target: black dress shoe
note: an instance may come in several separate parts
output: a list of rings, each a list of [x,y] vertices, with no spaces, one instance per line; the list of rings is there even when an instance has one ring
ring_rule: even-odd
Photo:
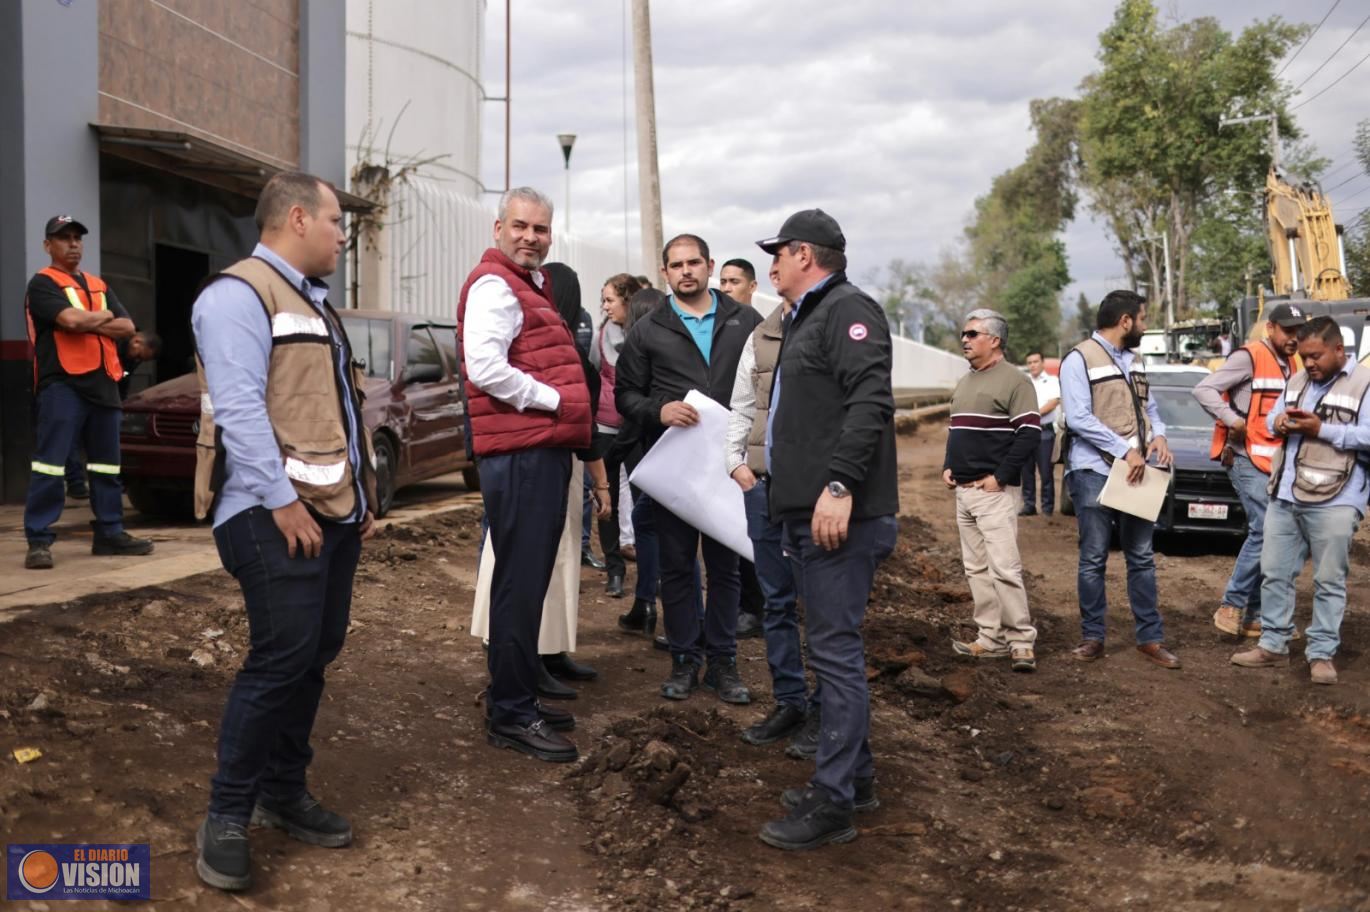
[[[596,570],[603,571],[606,566],[604,562],[593,554],[593,553],[588,547],[582,549],[581,562],[582,566],[590,567]]]
[[[269,826],[286,831],[289,835],[305,843],[325,847],[344,847],[352,842],[352,829],[349,822],[341,816],[322,807],[316,799],[306,793],[293,801],[278,802],[263,796],[258,798],[251,820],[252,825]]]
[[[249,844],[246,827],[242,824],[218,820],[207,816],[196,834],[196,846],[199,854],[196,863],[197,875],[207,884],[222,890],[235,891],[245,890],[251,885]]]
[[[688,660],[679,658],[674,660],[671,674],[661,687],[661,695],[667,699],[676,700],[685,700],[698,686],[698,667]]]
[[[856,838],[857,830],[852,824],[852,812],[836,807],[821,789],[810,788],[805,790],[801,799],[785,818],[764,824],[759,834],[762,841],[774,847],[787,850],[803,850],[816,848],[831,843],[846,843]]]
[[[552,707],[535,700],[535,707],[539,717],[551,728],[556,731],[572,731],[575,727],[575,718],[570,712]],[[491,708],[487,700],[484,711],[485,723],[488,729],[492,721]],[[487,696],[484,691],[482,697]]]
[[[487,728],[487,741],[493,746],[509,748],[548,762],[574,762],[579,754],[574,744],[549,726],[542,718],[527,725],[511,724],[490,724]]]
[[[595,680],[598,675],[594,668],[585,664],[575,662],[567,652],[541,656],[543,663],[547,670],[557,677],[565,679],[585,681]]]
[[[631,609],[618,617],[618,628],[623,632],[636,635],[644,635],[650,638],[654,635],[657,617],[655,602],[636,598]]]
[[[788,745],[785,752],[787,756],[796,759],[811,759],[816,756],[821,728],[821,709],[813,708],[809,712],[804,724]]]
[[[606,593],[609,597],[618,598],[625,597],[624,582],[623,574],[611,574],[608,578],[606,589]]]
[[[137,556],[149,554],[154,550],[154,544],[151,540],[135,538],[124,530],[113,536],[102,536],[97,533],[92,540],[92,554],[99,556]]]
[[[655,636],[653,640],[653,646],[655,650],[670,652],[670,645],[667,638],[664,634]]]
[[[755,638],[763,636],[763,627],[759,615],[744,611],[739,613],[736,628],[736,639]]]
[[[537,665],[537,678],[536,691],[538,696],[549,699],[571,700],[577,698],[577,691],[559,681],[549,672],[544,663],[540,661]]]
[[[854,810],[860,812],[873,811],[879,807],[880,803],[875,791],[875,781],[873,777],[857,777],[854,781]],[[808,787],[787,789],[782,793],[781,802],[786,810],[793,810],[803,799]]]
[[[1019,516],[1033,516],[1037,514],[1037,510],[1032,506],[1023,506],[1018,513]]]
[[[740,737],[744,742],[758,746],[776,742],[796,732],[804,723],[806,716],[804,709],[788,704],[779,704],[763,719],[743,731]]]

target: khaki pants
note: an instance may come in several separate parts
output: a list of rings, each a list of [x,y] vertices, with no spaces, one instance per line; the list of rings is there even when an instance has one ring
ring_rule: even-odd
[[[978,641],[982,647],[1000,649],[1014,645],[1033,646],[1037,632],[1031,622],[1022,576],[1022,568],[1017,539],[1017,521],[1022,502],[1020,488],[1012,487],[1000,492],[990,493],[974,487],[958,487],[956,491],[957,519],[964,567],[974,602],[974,619],[979,630]]]

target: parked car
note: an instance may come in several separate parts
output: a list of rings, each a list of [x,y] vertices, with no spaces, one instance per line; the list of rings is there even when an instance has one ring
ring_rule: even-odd
[[[374,443],[380,516],[389,511],[397,489],[421,480],[460,470],[469,489],[479,489],[479,474],[466,456],[464,407],[460,392],[454,327],[418,315],[377,311],[347,310],[339,314],[359,365],[363,368],[363,419]],[[192,514],[195,447],[200,417],[198,381],[192,373],[155,385],[125,401],[121,431],[122,471],[126,492],[134,508],[145,514],[183,518]]]

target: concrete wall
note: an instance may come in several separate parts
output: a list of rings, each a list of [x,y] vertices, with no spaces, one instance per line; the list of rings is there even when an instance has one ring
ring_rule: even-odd
[[[346,6],[336,0],[299,0],[300,144],[299,164],[301,169],[329,180],[339,187],[347,188],[349,167],[346,146]]]

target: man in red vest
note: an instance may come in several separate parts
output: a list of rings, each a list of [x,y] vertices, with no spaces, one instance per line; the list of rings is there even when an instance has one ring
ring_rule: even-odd
[[[560,732],[575,727],[572,714],[541,705],[536,698],[540,659],[537,648],[541,614],[565,521],[573,451],[585,451],[591,444],[593,403],[571,331],[553,304],[542,265],[551,244],[552,202],[538,191],[525,187],[508,190],[501,199],[494,229],[495,246],[485,252],[460,291],[457,333],[462,352],[472,451],[476,457],[495,560],[491,592],[488,659],[491,681],[487,695],[487,738],[492,745],[514,749],[549,762],[570,762],[577,758],[576,746]],[[608,508],[609,496],[601,465],[595,476],[594,496],[602,516]]]
[[[135,327],[122,305],[99,277],[79,270],[87,227],[69,215],[56,215],[46,223],[44,247],[52,262],[30,280],[25,300],[29,339],[34,351],[36,411],[36,437],[24,522],[28,545],[26,569],[52,569],[53,525],[60,518],[65,501],[65,465],[77,440],[84,444],[92,510],[95,516],[92,553],[98,555],[146,555],[154,549],[151,541],[134,538],[124,531],[122,521],[122,489],[119,481],[121,402],[118,385],[124,374],[115,343],[134,335]]]
[[[1196,386],[1192,394],[1206,412],[1216,420],[1210,456],[1224,465],[1246,513],[1248,530],[1213,622],[1218,629],[1233,636],[1257,637],[1261,636],[1261,560],[1263,533],[1273,455],[1284,443],[1268,429],[1266,419],[1280,398],[1291,372],[1291,360],[1298,349],[1296,331],[1308,318],[1297,304],[1279,304],[1269,311],[1265,338],[1253,341],[1232,352],[1225,363]]]

